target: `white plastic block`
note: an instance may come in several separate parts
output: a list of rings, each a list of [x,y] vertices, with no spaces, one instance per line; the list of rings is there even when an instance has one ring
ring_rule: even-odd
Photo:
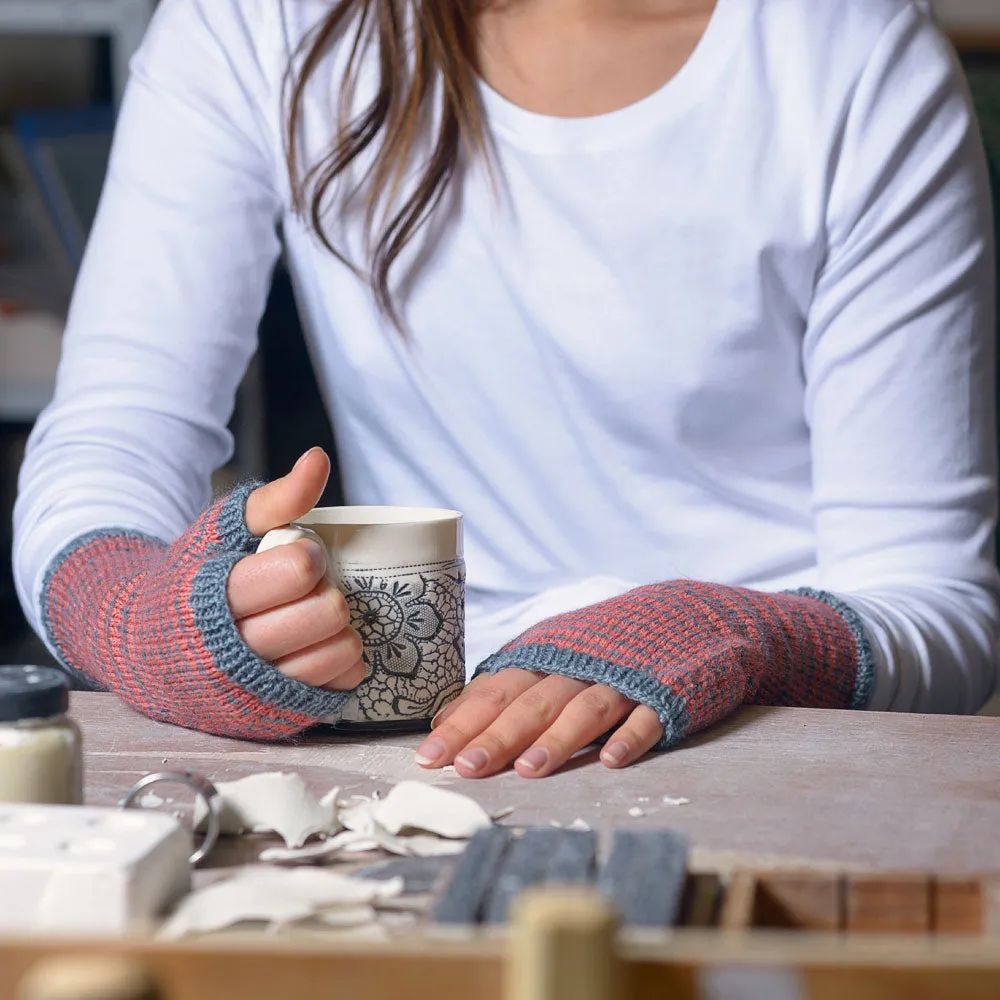
[[[190,888],[191,835],[173,817],[160,813],[86,807],[0,804],[0,933],[114,934],[146,929]]]

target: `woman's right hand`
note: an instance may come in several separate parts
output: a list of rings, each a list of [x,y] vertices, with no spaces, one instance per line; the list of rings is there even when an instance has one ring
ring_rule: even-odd
[[[354,689],[365,677],[362,642],[357,632],[349,626],[349,612],[344,597],[326,578],[326,554],[322,544],[311,538],[304,538],[244,557],[233,568],[228,578],[227,599],[241,637],[257,656],[273,663],[286,676],[312,686],[339,692]],[[330,472],[330,460],[321,448],[313,448],[300,458],[290,473],[255,490],[246,501],[246,525],[257,537],[300,518],[319,502]]]

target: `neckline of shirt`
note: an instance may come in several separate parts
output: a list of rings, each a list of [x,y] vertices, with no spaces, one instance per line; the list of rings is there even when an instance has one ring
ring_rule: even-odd
[[[629,105],[601,115],[581,117],[556,117],[530,111],[508,100],[482,79],[478,79],[479,92],[488,123],[494,135],[532,152],[554,154],[570,154],[608,149],[646,132],[697,101],[710,81],[720,73],[740,36],[741,22],[750,6],[747,0],[717,0],[715,8],[701,38],[688,60],[665,84],[647,96]]]

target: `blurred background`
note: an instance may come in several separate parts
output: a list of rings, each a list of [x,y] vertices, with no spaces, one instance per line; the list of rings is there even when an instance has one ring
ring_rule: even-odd
[[[23,447],[35,418],[51,397],[65,317],[75,275],[99,198],[111,143],[116,107],[127,77],[128,64],[155,10],[158,0],[0,0],[0,662],[50,662],[47,652],[25,623],[15,594],[11,564],[11,517]],[[318,443],[335,456],[335,445],[310,367],[286,272],[278,266],[259,334],[259,349],[243,383],[231,423],[237,448],[231,464],[216,474],[219,491],[246,475],[266,479],[284,473],[304,449]],[[333,475],[323,502],[343,502],[337,474]]]
[[[114,124],[115,108],[126,80],[128,63],[156,7],[156,0],[0,0],[0,662],[49,662],[48,654],[23,620],[15,594],[11,566],[11,515],[25,440],[38,413],[51,397],[63,326],[74,279],[100,194]],[[245,475],[267,478],[282,474],[305,448],[320,443],[336,456],[332,435],[310,368],[287,276],[279,265],[259,333],[259,351],[242,385],[231,425],[237,446],[232,464],[218,473],[218,489]],[[1000,206],[1000,0],[934,0],[931,6],[962,57],[990,153],[997,200]],[[339,480],[333,476],[324,502],[342,502]]]

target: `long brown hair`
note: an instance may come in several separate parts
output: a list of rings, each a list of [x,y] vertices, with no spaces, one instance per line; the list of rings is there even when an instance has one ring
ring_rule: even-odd
[[[293,209],[305,217],[328,250],[370,282],[378,308],[402,329],[388,283],[388,272],[404,247],[433,212],[456,173],[463,144],[472,154],[489,153],[476,83],[477,61],[474,18],[485,0],[337,0],[329,13],[306,38],[289,70],[285,128],[287,165],[291,180]],[[303,165],[300,146],[304,124],[304,100],[307,87],[332,47],[348,33],[353,23],[354,31],[341,92],[335,141],[318,162]],[[376,156],[350,195],[363,194],[368,271],[366,275],[333,244],[323,222],[325,198],[337,179],[377,140]],[[380,206],[392,206],[434,93],[435,80],[440,79],[441,104],[437,128],[429,156],[410,196],[393,216],[376,221]],[[353,98],[362,54],[373,44],[377,44],[380,75],[376,92],[369,103],[349,119],[347,110]]]

